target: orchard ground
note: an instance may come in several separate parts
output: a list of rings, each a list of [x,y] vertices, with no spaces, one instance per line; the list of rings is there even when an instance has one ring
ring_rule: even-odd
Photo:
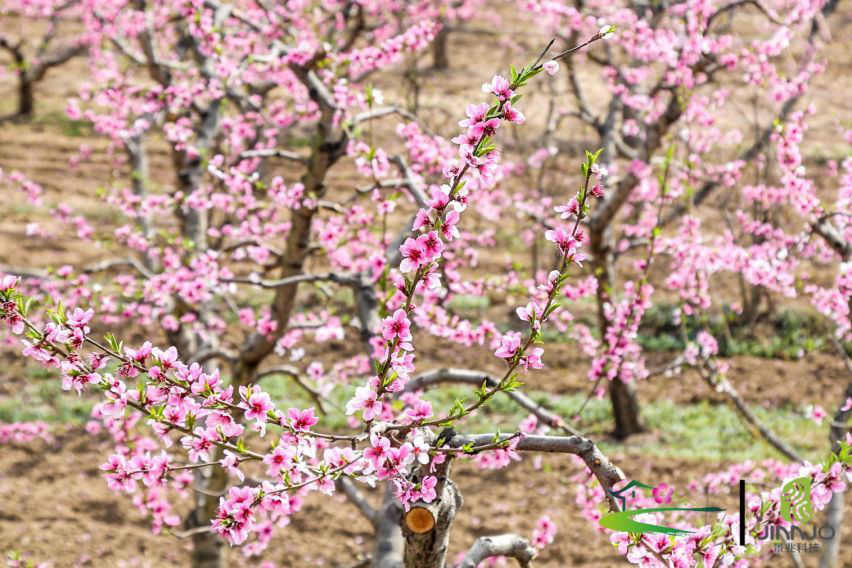
[[[82,430],[94,398],[60,392],[58,378],[26,364],[10,348],[0,355],[0,422],[43,420],[51,424],[55,441],[0,447],[0,550],[58,566],[186,566],[190,541],[167,535],[153,536],[146,518],[128,505],[129,499],[109,491],[97,468],[111,450],[107,438],[90,436]],[[611,423],[607,401],[592,402],[582,428],[600,442],[603,451],[632,478],[650,484],[666,483],[680,488],[736,461],[781,458],[771,447],[752,435],[735,414],[695,373],[673,377],[657,376],[637,385],[649,432],[621,443],[606,436]],[[779,435],[809,459],[818,460],[827,452],[828,425],[807,418],[808,405],[822,405],[830,414],[841,399],[848,371],[829,342],[817,316],[804,305],[786,304],[782,311],[746,330],[728,330],[727,352],[731,379],[745,399]],[[614,552],[606,537],[580,515],[569,478],[577,468],[566,458],[544,456],[539,463],[531,458],[496,473],[462,465],[455,476],[466,501],[452,537],[451,559],[477,537],[511,531],[528,535],[540,516],[547,513],[558,525],[557,541],[540,555],[539,566],[624,566],[627,562]],[[117,223],[118,216],[93,197],[95,188],[115,182],[103,141],[64,115],[65,100],[75,95],[86,64],[78,59],[53,71],[37,90],[37,114],[31,122],[0,124],[0,168],[20,171],[44,186],[46,202],[73,204],[106,225]],[[508,42],[511,33],[463,30],[450,35],[450,70],[438,73],[428,70],[429,56],[422,57],[418,103],[428,125],[441,134],[453,133],[459,117],[446,115],[441,108],[462,108],[460,103],[479,99],[478,84],[535,52],[546,39],[526,36],[524,46]],[[308,498],[305,507],[314,514],[299,514],[262,557],[281,566],[351,566],[372,550],[370,527],[342,497],[330,499]],[[820,109],[810,128],[807,163],[815,167],[849,150],[836,145],[827,125],[838,116],[852,116],[852,66],[850,10],[838,9],[827,70],[816,79],[807,100]],[[67,263],[87,265],[106,256],[62,241],[25,237],[24,226],[41,214],[13,198],[0,201],[0,265],[41,269]],[[545,357],[546,368],[529,379],[528,392],[567,417],[579,407],[589,387],[585,374],[588,363],[576,346],[554,335]],[[449,366],[498,371],[501,364],[486,347],[465,350],[419,335],[418,367],[422,369]],[[664,308],[648,315],[641,331],[643,344],[652,350],[649,369],[669,361],[676,338],[667,335]],[[518,298],[491,298],[457,306],[459,310],[504,324]],[[500,398],[473,421],[483,432],[525,416]],[[388,98],[413,102],[401,70],[376,79]],[[280,400],[312,402],[283,378],[273,378],[264,386]],[[172,174],[164,146],[151,154],[156,181],[169,184]],[[9,76],[0,77],[0,116],[12,111],[14,87]],[[332,396],[337,408],[330,409],[329,424],[345,420],[342,409],[352,391],[342,388]],[[340,351],[356,351],[359,346],[331,343],[313,357],[329,364]],[[846,520],[841,557],[845,565],[852,565],[852,525]],[[505,260],[496,253],[482,257],[479,268],[483,273],[499,271]],[[124,329],[127,342],[148,339],[160,344],[165,340],[147,330]],[[93,149],[93,157],[72,170],[67,164],[84,143]],[[460,388],[432,392],[429,396],[449,401],[466,393]],[[735,510],[736,498],[716,495],[709,504]],[[341,168],[332,180],[332,191],[350,186]],[[533,122],[542,116],[532,96],[524,109]],[[255,565],[235,551],[228,554],[232,565]],[[498,238],[509,242],[513,227],[499,227]],[[585,146],[583,129],[577,128],[577,157]],[[784,556],[768,559],[771,566],[792,565]],[[506,140],[509,148],[529,143],[529,139]],[[816,566],[816,555],[803,555],[806,566]],[[576,311],[592,315],[592,303]],[[503,25],[520,25],[504,14]],[[752,111],[744,99],[743,114]],[[553,193],[571,191],[556,186]]]

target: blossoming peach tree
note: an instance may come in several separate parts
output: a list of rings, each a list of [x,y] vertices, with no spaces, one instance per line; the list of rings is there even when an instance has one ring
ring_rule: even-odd
[[[27,24],[18,26],[20,30],[26,29],[32,34],[33,28],[37,28],[37,41],[33,41],[24,33],[14,34],[11,23],[0,32],[0,52],[6,53],[12,61],[6,69],[0,70],[0,77],[7,74],[15,77],[17,84],[17,102],[15,111],[1,119],[31,117],[35,109],[35,86],[44,79],[49,71],[84,53],[86,49],[86,35],[72,31],[79,3],[74,0],[60,2],[53,0],[20,0],[0,2],[0,15],[10,21],[13,17]]]
[[[497,133],[525,122],[520,96],[549,80],[579,52],[596,53],[615,28],[586,20],[574,30],[583,43],[560,51],[552,42],[532,61],[482,85],[487,101],[469,104],[451,142],[434,134],[406,109],[390,104],[368,80],[429,46],[441,23],[422,18],[441,11],[442,3],[348,2],[300,3],[139,0],[82,4],[80,15],[89,37],[90,79],[67,111],[105,137],[116,170],[130,169],[129,182],[102,189],[99,195],[127,219],[117,230],[98,227],[63,203],[50,210],[56,223],[27,229],[48,239],[70,232],[93,247],[116,255],[88,267],[63,266],[49,273],[5,274],[0,281],[0,318],[31,360],[58,370],[65,391],[101,390],[90,430],[107,429],[117,446],[101,467],[111,488],[128,494],[152,520],[154,529],[192,535],[194,566],[222,566],[222,542],[258,555],[299,510],[307,492],[344,493],[375,529],[374,567],[445,567],[451,528],[462,502],[451,472],[455,460],[472,459],[483,467],[505,467],[525,452],[564,452],[577,462],[578,503],[591,521],[621,505],[612,496],[625,474],[567,420],[530,399],[521,389],[521,374],[543,367],[542,333],[546,324],[565,329],[571,315],[561,304],[595,291],[591,281],[570,279],[584,268],[590,232],[609,226],[629,195],[640,213],[635,235],[646,236],[645,257],[621,307],[601,301],[607,347],[594,348],[593,379],[620,377],[638,356],[632,342],[651,293],[647,270],[662,248],[670,254],[717,253],[727,242],[678,252],[688,238],[661,238],[662,208],[683,192],[691,173],[670,150],[653,189],[649,169],[659,144],[645,154],[642,176],[610,193],[602,161],[618,142],[584,154],[580,187],[549,206],[543,237],[554,260],[552,269],[513,281],[465,277],[480,247],[493,246],[493,235],[465,228],[467,218],[499,216],[513,200],[500,186],[516,169],[502,162]],[[751,496],[745,544],[738,541],[737,515],[722,514],[708,527],[686,516],[675,525],[695,532],[677,539],[616,532],[612,538],[628,561],[648,566],[745,565],[763,549],[757,537],[769,525],[782,524],[778,489]],[[417,373],[415,330],[468,346],[488,342],[505,369],[499,377],[452,367]],[[530,293],[516,312],[523,328],[502,333],[493,322],[463,319],[446,304],[453,296],[518,285]],[[544,517],[529,540],[515,534],[480,538],[457,563],[468,568],[502,555],[527,563],[554,538],[555,527]],[[812,476],[814,506],[822,509],[850,477],[846,431],[833,431],[834,452],[823,465],[795,465],[797,475]],[[512,432],[464,433],[468,419],[497,396],[508,398],[532,414]],[[811,228],[848,261],[848,224],[815,202],[799,209]],[[801,175],[794,157],[799,131],[787,129],[775,134],[785,169],[778,203],[794,199]],[[708,338],[686,351],[676,364],[699,366],[716,386],[726,379]],[[323,429],[320,422],[332,390],[356,386],[345,406],[351,432]],[[313,400],[313,407],[277,406],[263,382],[287,376]],[[447,381],[471,385],[471,398],[437,409],[420,395],[426,388]],[[167,344],[144,340],[129,345],[105,329],[122,324],[163,331]],[[386,117],[397,117],[401,152],[391,153],[375,142],[374,131]],[[42,188],[16,171],[0,178],[38,205],[44,198]],[[849,298],[848,269],[834,287],[812,289],[825,307]],[[329,370],[319,354],[333,340],[359,346],[342,352]],[[684,285],[684,310],[701,308],[707,287]],[[365,485],[385,488],[381,508],[373,509],[360,489]],[[664,502],[672,495],[662,489],[630,501],[632,507]],[[193,511],[183,522],[175,512],[178,499],[191,494]],[[849,210],[848,174],[836,208]],[[835,421],[845,423],[852,403],[844,402]],[[801,242],[805,251],[826,256],[833,252]],[[643,29],[640,20],[625,19],[627,30]],[[682,56],[695,38],[684,32]],[[704,283],[700,265],[688,277]],[[601,251],[593,248],[591,264],[600,265]],[[360,181],[341,185],[335,173]],[[779,482],[792,471],[775,469]],[[648,102],[632,119],[656,106]],[[621,44],[636,49],[636,37]]]
[[[796,269],[803,268],[797,253],[782,261],[755,224],[746,224],[745,235],[729,230],[745,217],[775,215],[783,204],[780,195],[754,211],[755,184],[748,184],[749,168],[759,163],[757,177],[772,174],[765,158],[774,151],[775,131],[792,117],[812,78],[825,68],[820,53],[830,39],[829,20],[836,2],[679,2],[650,6],[629,2],[584,3],[519,0],[520,11],[547,25],[550,32],[568,42],[606,20],[622,30],[603,50],[583,54],[589,65],[567,62],[564,90],[552,90],[545,131],[529,140],[539,147],[528,162],[540,200],[529,200],[523,211],[529,227],[525,238],[534,244],[539,227],[553,224],[552,197],[547,191],[570,142],[559,135],[565,123],[588,132],[604,150],[613,189],[606,206],[593,213],[587,223],[591,250],[590,276],[595,277],[582,292],[595,295],[601,339],[594,339],[584,325],[574,325],[571,331],[593,359],[587,376],[593,382],[592,395],[603,396],[607,384],[614,415],[616,436],[626,437],[644,430],[634,384],[659,371],[648,369],[636,333],[644,313],[652,304],[652,296],[676,295],[683,303],[675,315],[690,320],[697,312],[705,315],[725,304],[741,321],[755,323],[763,300],[770,305],[772,293],[809,295],[812,288],[793,290]],[[729,120],[744,93],[753,93],[758,106],[770,119],[757,115],[754,141]],[[730,298],[709,287],[713,274],[742,273],[742,298]],[[660,285],[652,286],[646,275],[653,257],[670,258],[671,275]],[[821,262],[844,262],[848,254],[824,255]],[[847,220],[824,210],[843,232]],[[724,231],[706,228],[721,213]],[[750,25],[761,31],[748,39],[739,32]],[[810,224],[818,223],[819,212],[804,213]],[[661,229],[677,225],[677,235],[669,238]],[[848,324],[840,323],[837,338],[845,338]],[[778,174],[791,192],[790,175]],[[562,96],[569,96],[573,104],[562,105]],[[814,193],[799,185],[799,195]],[[848,310],[838,312],[848,323]],[[832,297],[843,291],[835,287]],[[741,189],[743,201],[734,192]]]

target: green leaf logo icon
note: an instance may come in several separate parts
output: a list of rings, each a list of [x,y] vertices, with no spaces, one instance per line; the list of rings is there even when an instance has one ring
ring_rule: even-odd
[[[804,524],[810,521],[813,516],[813,511],[811,501],[811,484],[812,480],[810,476],[804,476],[790,481],[783,486],[781,494],[781,506],[780,513],[782,517],[789,522],[794,523]]]

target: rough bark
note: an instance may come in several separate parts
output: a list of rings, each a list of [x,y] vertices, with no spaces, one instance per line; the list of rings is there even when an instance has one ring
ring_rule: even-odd
[[[404,568],[439,568],[445,565],[447,555],[452,524],[462,505],[463,500],[459,491],[451,480],[445,480],[441,494],[435,502],[427,504],[423,503],[411,503],[411,510],[423,511],[432,516],[433,524],[431,530],[421,531],[417,530],[417,524],[410,522],[404,522],[402,526],[402,533],[405,539]]]
[[[402,568],[405,544],[400,526],[402,521],[402,507],[394,497],[391,487],[387,484],[378,520],[378,527],[376,531],[376,546],[373,557],[373,568]]]
[[[224,493],[228,483],[228,473],[222,468],[213,468],[208,472],[197,471],[195,475],[195,483],[200,490],[195,493],[195,507],[187,522],[190,528],[209,526],[218,509],[218,494]],[[207,235],[210,213],[204,209],[180,205],[177,215],[180,223],[182,237],[192,244],[192,254],[205,251],[208,247]],[[205,171],[205,166],[201,156],[192,156],[172,148],[172,158],[177,177],[177,187],[185,197],[191,194],[199,187]],[[193,533],[192,568],[220,568],[224,566],[223,547],[222,539],[210,532]],[[221,99],[212,101],[204,110],[195,132],[197,148],[203,156],[214,150],[220,131]],[[170,334],[170,338],[183,359],[192,360],[199,353],[218,349],[216,334],[201,335],[182,325],[177,331]],[[196,309],[198,318],[202,321],[208,321],[211,316],[211,305],[201,305]],[[217,447],[213,452],[213,460],[221,460],[224,456],[222,449]],[[185,308],[178,303],[175,315],[179,318]],[[202,366],[210,373],[212,361],[208,361]]]
[[[191,561],[192,568],[224,568],[225,565],[224,558],[223,542],[220,536],[212,532],[194,533],[192,538],[193,546]]]
[[[824,546],[819,563],[819,568],[832,568],[839,566],[838,561],[842,538],[842,527],[844,515],[844,492],[838,492],[833,494],[827,509],[825,524],[833,528],[835,536],[833,539],[824,542]],[[852,408],[843,410],[846,400],[852,396],[852,383],[848,384],[839,407],[833,419],[829,434],[829,440],[832,452],[837,452],[839,448],[839,441],[843,440],[848,430],[846,423],[852,413]]]
[[[616,438],[623,439],[645,430],[640,417],[640,409],[635,387],[632,383],[625,383],[617,379],[610,383],[609,394],[612,406],[615,424],[615,429],[613,433]]]

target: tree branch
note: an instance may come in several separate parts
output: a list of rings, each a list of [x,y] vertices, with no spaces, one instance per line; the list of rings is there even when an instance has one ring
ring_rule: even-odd
[[[842,235],[830,222],[827,216],[822,216],[816,222],[811,225],[813,231],[822,237],[830,247],[838,253],[844,261],[847,261],[852,253],[852,243],[847,242]]]
[[[269,148],[271,149],[259,149],[243,151],[240,155],[240,159],[277,157],[297,162],[301,164],[307,163],[307,158],[302,156],[295,152],[281,149]]]
[[[714,362],[710,359],[704,359],[703,363],[697,366],[700,375],[715,391],[725,395],[744,419],[748,423],[756,429],[763,438],[785,456],[796,462],[803,463],[804,459],[794,450],[767,427],[759,421],[736,390],[726,378],[719,373]]]
[[[522,451],[553,453],[564,453],[576,455],[582,459],[605,490],[611,510],[618,510],[618,505],[612,497],[611,492],[614,485],[625,479],[623,472],[604,455],[590,439],[580,436],[542,436],[532,435],[520,437],[515,445],[515,450]],[[496,441],[506,441],[514,439],[515,435],[490,433],[473,435],[457,435],[450,439],[446,445],[452,448],[459,448],[471,443],[473,451],[478,446],[490,445]]]
[[[532,547],[526,539],[514,534],[505,534],[496,536],[481,537],[476,540],[465,556],[458,568],[475,568],[488,558],[500,556],[515,558],[520,566],[524,568],[529,566],[536,554],[536,549]]]
[[[841,540],[841,531],[844,514],[844,496],[843,492],[834,493],[827,509],[825,524],[835,530],[835,537],[827,542],[824,548],[819,561],[819,568],[832,568],[837,565]],[[852,408],[846,408],[846,402],[852,395],[852,381],[847,386],[832,422],[829,435],[830,446],[833,453],[838,452],[840,442],[849,430],[847,421],[852,414]]]
[[[280,288],[294,284],[305,282],[314,282],[327,281],[350,286],[354,286],[358,284],[358,280],[355,276],[347,274],[329,273],[324,274],[300,274],[276,280],[269,280],[257,279],[249,277],[242,277],[226,278],[220,279],[220,282],[249,284],[268,289]]]
[[[379,514],[377,510],[370,505],[366,497],[356,486],[350,479],[344,476],[338,479],[336,482],[337,487],[370,523],[375,530],[379,525]]]
[[[465,369],[447,368],[442,368],[422,374],[416,377],[407,384],[403,392],[413,392],[419,390],[424,390],[432,386],[444,383],[460,383],[478,387],[485,383],[489,387],[495,387],[499,381],[485,372]],[[547,425],[571,435],[579,435],[578,431],[573,428],[559,415],[545,408],[520,391],[500,391],[524,409],[530,412]]]
[[[94,274],[92,273],[107,271],[114,268],[130,266],[147,279],[153,278],[153,274],[141,263],[137,260],[131,257],[119,259],[110,259],[99,262],[84,268],[82,272],[85,274]]]
[[[300,376],[299,370],[294,367],[284,365],[273,367],[257,372],[255,379],[258,382],[264,378],[273,375],[287,375],[312,398],[321,413],[325,414],[326,410],[324,404],[326,400],[321,393],[302,380]]]
[[[378,526],[376,530],[376,546],[373,556],[373,568],[400,568],[403,564],[405,541],[400,526],[402,518],[402,507],[396,499],[390,484],[387,483],[382,505],[378,517]]]

